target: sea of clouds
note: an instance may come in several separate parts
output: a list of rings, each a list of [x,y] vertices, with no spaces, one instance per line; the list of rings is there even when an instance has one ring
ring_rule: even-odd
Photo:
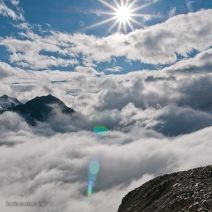
[[[195,63],[191,63],[191,71],[185,60],[187,71],[182,73],[183,65],[178,64],[170,70],[136,72],[125,75],[116,75],[98,77],[74,73],[48,72],[29,72],[15,69],[5,63],[1,63],[1,94],[6,94],[18,97],[23,102],[36,96],[46,95],[50,93],[58,97],[79,114],[75,117],[68,117],[56,110],[55,115],[46,123],[41,123],[36,127],[30,127],[21,117],[14,113],[8,112],[0,116],[0,200],[0,209],[5,212],[5,201],[26,200],[47,202],[47,207],[40,209],[46,211],[70,211],[74,212],[91,211],[116,211],[123,197],[129,191],[141,185],[149,179],[162,174],[212,164],[212,145],[211,141],[212,135],[212,98],[211,94],[212,84],[211,69],[204,69],[195,73],[191,72]],[[86,196],[89,160],[95,157],[99,160],[100,168],[96,181],[93,196]],[[102,135],[94,133],[92,129],[97,123],[105,126],[110,130]],[[10,208],[6,211],[37,211],[37,208]],[[203,66],[207,65],[207,61],[201,61],[201,58],[197,57],[192,60]],[[15,80],[21,84],[7,83]],[[209,54],[210,50],[204,53]],[[56,79],[61,81],[55,82]]]

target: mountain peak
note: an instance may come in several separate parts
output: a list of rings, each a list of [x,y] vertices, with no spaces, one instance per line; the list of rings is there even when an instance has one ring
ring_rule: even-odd
[[[74,111],[74,110],[66,106],[61,100],[54,96],[50,94],[49,95],[36,97],[25,103],[26,104],[19,105],[13,108],[12,111],[19,113],[20,115],[24,117],[27,122],[32,125],[36,125],[36,121],[43,122],[47,121],[50,116],[53,115],[54,109],[55,107],[59,109],[62,112],[60,113],[64,113],[68,115],[72,114]]]
[[[7,110],[9,110],[9,109],[18,105],[21,105],[22,104],[18,99],[13,97],[9,97],[8,95],[4,95],[0,97],[0,112]]]
[[[43,102],[48,104],[56,102],[63,102],[56,97],[50,94],[49,95],[43,96],[38,96],[28,102],[32,101],[36,101]]]
[[[0,98],[9,98],[9,96],[5,94],[6,95],[1,96]]]

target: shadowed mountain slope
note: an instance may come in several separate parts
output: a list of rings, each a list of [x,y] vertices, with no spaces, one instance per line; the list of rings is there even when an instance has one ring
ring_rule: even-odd
[[[54,115],[54,110],[61,110],[59,111],[65,114],[70,115],[74,112],[74,110],[66,106],[62,101],[55,97],[51,95],[46,96],[38,97],[37,97],[29,101],[24,104],[22,104],[15,106],[9,108],[9,111],[17,112],[19,114],[23,117],[24,117],[27,122],[32,125],[36,125],[37,121],[41,122],[45,122],[50,116]]]
[[[194,169],[188,171],[175,173],[168,175],[158,177],[146,183],[140,187],[131,192],[123,199],[121,204],[117,212],[184,212],[198,212],[196,211],[212,212],[212,165],[207,167]]]

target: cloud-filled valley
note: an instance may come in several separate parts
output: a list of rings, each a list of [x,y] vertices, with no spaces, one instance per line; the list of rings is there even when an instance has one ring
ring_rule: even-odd
[[[76,120],[62,114],[58,111],[47,123],[39,123],[36,128],[28,125],[17,113],[7,112],[0,116],[1,130],[1,199],[27,199],[46,200],[50,211],[81,211],[86,210],[101,211],[106,209],[115,212],[124,194],[152,177],[162,174],[204,165],[211,164],[211,127],[212,123],[211,104],[211,73],[209,69],[204,73],[199,72],[195,73],[163,70],[159,71],[137,72],[116,76],[103,76],[99,78],[82,74],[81,76],[75,74],[54,72],[33,73],[20,70],[15,70],[1,63],[1,73],[8,73],[7,77],[2,78],[1,92],[18,97],[23,102],[40,95],[46,95],[50,93],[60,98],[69,106],[81,114]],[[89,160],[94,157],[99,159],[101,169],[96,181],[95,192],[92,197],[86,197],[86,188]],[[104,135],[95,134],[91,129],[98,124],[106,126],[111,130]],[[15,80],[21,83],[7,84]],[[23,87],[28,87],[23,93]],[[55,79],[61,81],[55,83]]]

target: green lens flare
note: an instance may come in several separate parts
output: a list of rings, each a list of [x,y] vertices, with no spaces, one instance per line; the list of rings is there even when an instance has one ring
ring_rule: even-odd
[[[102,125],[98,125],[93,128],[93,132],[98,133],[105,133],[109,131],[110,130],[106,127]]]

